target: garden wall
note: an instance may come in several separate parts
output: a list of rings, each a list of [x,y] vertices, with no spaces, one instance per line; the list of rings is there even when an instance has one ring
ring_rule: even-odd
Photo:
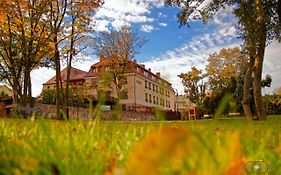
[[[83,108],[77,107],[69,107],[69,110],[70,118],[75,119],[79,119],[86,120],[91,118],[95,118],[98,116],[103,120],[112,120],[115,111],[105,111],[95,110],[93,109],[90,113],[90,109]],[[147,120],[149,121],[153,120],[157,120],[157,116],[152,113],[146,112],[125,111],[122,111],[122,113],[118,116],[118,120],[125,121],[143,121]],[[44,117],[52,118],[56,119],[56,106],[54,105],[50,105],[38,103],[34,106],[38,108],[39,108],[41,112]]]

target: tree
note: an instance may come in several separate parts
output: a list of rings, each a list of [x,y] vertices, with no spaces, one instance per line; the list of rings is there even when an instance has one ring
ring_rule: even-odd
[[[139,53],[140,48],[142,47],[146,40],[143,38],[138,36],[138,33],[134,31],[128,26],[123,26],[117,31],[103,32],[99,33],[95,39],[92,47],[94,50],[96,55],[105,61],[105,67],[107,74],[111,79],[115,87],[117,94],[117,105],[121,94],[123,89],[123,87],[126,82],[124,74],[126,73],[128,66],[129,61],[133,59],[135,55]]]
[[[268,74],[266,74],[265,80],[264,78],[261,82],[261,87],[270,87],[271,85],[272,79],[270,75]]]
[[[50,48],[48,44],[48,39],[50,38],[50,34],[47,29],[47,23],[44,17],[46,11],[45,7],[49,0],[30,0],[32,1],[25,0],[21,1],[14,0],[6,2],[2,2],[1,10],[0,10],[3,15],[0,29],[2,33],[0,43],[1,71],[4,79],[13,87],[14,94],[14,102],[16,103],[20,102],[25,106],[29,103],[32,108],[33,105],[30,72],[38,66],[42,59],[46,57]]]
[[[217,96],[217,100],[221,98],[226,94],[230,94],[235,101],[236,107],[239,113],[241,112],[242,106],[241,102],[243,97],[243,78],[245,74],[249,60],[249,56],[245,53],[241,52],[240,48],[237,47],[233,48],[225,48],[221,49],[219,53],[214,53],[210,55],[208,59],[208,63],[206,67],[208,82],[213,95]]]
[[[202,70],[198,70],[196,67],[192,67],[191,70],[186,73],[181,73],[181,74],[177,76],[180,77],[185,88],[184,90],[188,98],[198,106],[199,106],[204,103],[203,102],[206,92],[206,87],[207,85],[205,81],[204,82],[205,74],[202,73]]]
[[[229,87],[233,86],[233,81],[235,81],[236,82],[238,77],[244,74],[245,70],[245,65],[248,61],[248,56],[242,53],[238,47],[234,47],[236,48],[225,48],[221,49],[219,53],[214,53],[210,55],[208,59],[208,63],[206,67],[207,74],[209,81],[210,89],[213,90],[225,88],[230,88],[230,90],[235,90]]]
[[[66,114],[66,118],[69,119],[69,113],[68,109],[69,103],[69,92],[70,74],[71,66],[73,58],[74,57],[81,51],[83,51],[86,47],[86,43],[89,38],[87,34],[88,34],[93,31],[92,30],[91,25],[88,25],[92,22],[92,18],[93,14],[98,7],[102,4],[102,0],[95,0],[97,1],[90,0],[86,0],[82,1],[78,0],[70,0],[69,9],[67,12],[68,16],[66,20],[66,21],[70,21],[68,25],[66,25],[68,30],[68,27],[70,31],[67,35],[68,35],[66,39],[64,50],[67,54],[67,76],[65,92],[65,102]]]
[[[187,25],[190,18],[197,19],[202,19],[205,23],[210,18],[220,9],[228,5],[233,7],[234,13],[238,18],[239,28],[241,32],[241,36],[243,37],[246,48],[249,52],[250,56],[254,59],[254,63],[252,68],[254,76],[254,80],[253,84],[254,90],[254,97],[255,103],[257,110],[258,119],[262,120],[266,119],[265,109],[262,101],[261,88],[262,64],[263,66],[264,53],[266,44],[274,38],[281,39],[281,34],[280,30],[281,26],[280,7],[281,0],[249,0],[245,1],[241,0],[223,0],[219,1],[215,0],[207,4],[205,1],[191,0],[165,0],[166,4],[177,7],[181,9],[180,13],[178,14],[178,18],[181,25]]]
[[[85,0],[81,1],[69,0],[54,0],[49,3],[49,7],[50,11],[47,16],[49,23],[52,36],[51,41],[54,48],[52,53],[51,60],[53,61],[56,72],[56,113],[58,118],[63,118],[61,111],[66,111],[66,107],[68,102],[68,97],[65,96],[63,89],[60,72],[61,68],[60,64],[62,59],[61,54],[63,48],[67,48],[67,53],[69,57],[68,61],[68,70],[67,81],[69,84],[70,70],[72,58],[78,53],[75,51],[75,47],[80,44],[85,33],[86,29],[90,24],[90,20],[91,18],[90,13],[94,12],[102,3],[102,0]],[[66,93],[69,94],[69,87],[67,87]],[[65,32],[70,29],[69,33]],[[68,39],[68,41],[65,40]]]

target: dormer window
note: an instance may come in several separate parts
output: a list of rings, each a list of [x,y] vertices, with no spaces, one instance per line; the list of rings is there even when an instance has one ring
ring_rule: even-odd
[[[95,67],[93,67],[92,70],[93,73],[97,73],[98,71],[99,70]]]
[[[148,72],[145,71],[144,74],[145,77],[148,77]]]

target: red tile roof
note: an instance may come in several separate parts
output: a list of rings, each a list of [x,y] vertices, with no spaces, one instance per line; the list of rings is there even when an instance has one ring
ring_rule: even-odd
[[[87,72],[83,71],[73,67],[71,67],[70,72],[70,81],[77,80],[85,79],[83,78],[86,76]],[[65,82],[67,78],[67,68],[66,68],[61,71],[61,76],[62,82]],[[55,84],[56,82],[56,76],[53,77],[45,83],[43,84],[46,85],[51,84]]]

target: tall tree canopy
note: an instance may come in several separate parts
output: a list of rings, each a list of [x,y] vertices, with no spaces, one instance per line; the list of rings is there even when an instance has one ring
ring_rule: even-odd
[[[204,98],[206,94],[207,83],[203,80],[206,76],[207,75],[203,74],[202,70],[198,70],[196,67],[192,67],[191,70],[186,73],[182,73],[179,75],[178,75],[182,80],[182,82],[185,88],[185,92],[188,98],[192,101],[198,106],[199,106],[204,103],[203,102]]]
[[[233,12],[238,18],[238,22],[241,33],[241,37],[243,37],[246,48],[249,52],[250,56],[253,60],[253,65],[248,67],[251,70],[248,75],[254,74],[254,96],[257,113],[259,120],[265,120],[266,118],[265,109],[262,101],[261,88],[262,64],[263,66],[264,53],[266,44],[270,42],[273,39],[280,39],[281,38],[280,3],[281,0],[214,0],[210,1],[202,0],[165,0],[166,4],[177,7],[181,9],[180,13],[178,14],[178,18],[181,25],[186,25],[190,19],[200,19],[206,22],[219,10],[225,6],[229,6],[233,7]]]
[[[39,65],[42,59],[49,54],[50,47],[48,43],[50,36],[47,23],[44,15],[47,13],[46,6],[48,4],[48,0],[24,0],[22,1],[12,0],[10,1],[2,1],[0,9],[1,13],[0,28],[1,33],[0,40],[0,57],[1,61],[0,66],[3,77],[13,88],[14,94],[14,99],[16,103],[19,102],[26,106],[28,102],[32,106],[31,80],[30,72]]]
[[[54,65],[56,72],[56,90],[57,114],[59,117],[62,110],[62,106],[66,104],[63,99],[64,95],[60,74],[60,66],[63,56],[61,55],[67,55],[70,68],[72,58],[84,47],[83,43],[89,30],[89,26],[92,26],[93,15],[103,2],[102,0],[12,0],[8,1],[4,0],[0,0],[0,80],[7,81],[12,87],[15,95],[15,103],[19,102],[25,105],[32,104],[31,81],[30,72],[39,66],[41,62],[47,60]]]

